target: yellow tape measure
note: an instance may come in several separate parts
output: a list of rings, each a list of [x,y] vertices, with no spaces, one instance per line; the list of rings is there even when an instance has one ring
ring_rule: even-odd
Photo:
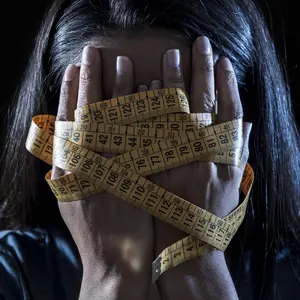
[[[254,177],[251,167],[247,165],[242,184],[242,191],[246,197],[241,205],[227,217],[222,219],[167,191],[142,177],[195,161],[211,161],[239,165],[242,146],[242,120],[235,120],[225,123],[212,125],[215,116],[208,114],[190,114],[186,94],[180,89],[166,89],[140,93],[104,101],[80,108],[75,111],[75,122],[55,122],[55,117],[46,115],[34,117],[25,147],[33,154],[46,162],[73,173],[51,181],[51,171],[45,177],[58,201],[76,201],[104,190],[112,194],[191,235],[164,250],[154,262],[152,277],[154,281],[167,269],[209,251],[213,247],[224,251],[244,218],[247,203]],[[109,160],[93,151],[102,152],[122,153]]]
[[[128,124],[156,116],[159,116],[168,114],[181,112],[182,113],[189,113],[189,107],[188,100],[184,91],[180,89],[163,89],[161,90],[155,90],[137,93],[100,102],[78,108],[75,112],[75,120],[79,122],[92,122],[116,124]]]
[[[144,123],[140,124],[141,122],[134,123],[134,127],[131,125],[124,126],[120,125],[97,123],[58,122],[55,127],[55,135],[71,141],[98,152],[124,153],[139,148],[148,146],[154,143],[158,143],[164,140],[173,138],[175,135],[179,135],[181,131],[185,132],[188,131],[192,132],[211,124],[207,120],[203,120],[197,115],[197,121],[193,122],[177,121],[156,122],[156,119],[151,120],[148,125],[153,127],[146,127]]]

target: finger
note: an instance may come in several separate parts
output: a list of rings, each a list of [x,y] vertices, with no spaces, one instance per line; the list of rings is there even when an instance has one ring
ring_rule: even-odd
[[[164,54],[163,59],[163,77],[164,87],[167,88],[180,88],[185,89],[184,85],[183,74],[182,70],[181,65],[180,51],[177,49],[170,49]]]
[[[198,37],[194,43],[192,51],[193,52],[192,61],[192,70],[191,91],[191,95],[190,104],[191,112],[199,113],[200,112],[208,113],[212,113],[214,109],[215,99],[214,66],[213,59],[213,55],[210,43],[208,37]]]
[[[113,97],[117,97],[127,95],[132,93],[133,91],[133,66],[132,62],[128,57],[124,56],[119,56],[117,57],[116,66],[116,74],[114,88],[113,93]]]
[[[60,96],[57,114],[56,121],[74,121],[74,111],[76,108],[78,95],[79,77],[79,68],[75,65],[71,64],[66,68],[60,91]]]
[[[79,68],[74,65],[69,65],[66,70],[64,76],[61,87],[60,97],[57,115],[56,121],[74,121],[74,112],[76,108],[77,104],[78,91],[79,81]],[[51,178],[54,179],[62,176],[66,174],[66,172],[54,166],[52,172]]]
[[[162,89],[163,87],[163,83],[159,80],[153,80],[150,85],[150,89],[149,87],[150,90],[155,90]]]
[[[83,51],[81,63],[79,88],[78,103],[77,105],[78,107],[93,103],[98,102],[102,100],[102,73],[101,58],[99,50],[95,48],[90,46],[86,46]]]
[[[230,61],[228,58],[222,57],[218,63],[217,68],[217,74],[216,79],[218,95],[218,109],[217,122],[220,123],[240,118],[243,116],[243,111],[239,93],[238,86],[234,70]]]
[[[148,86],[144,85],[138,85],[137,90],[137,92],[144,92],[148,91]]]
[[[247,122],[243,122],[243,145],[241,163],[241,168],[244,169],[249,157],[249,141],[252,127],[252,123]]]

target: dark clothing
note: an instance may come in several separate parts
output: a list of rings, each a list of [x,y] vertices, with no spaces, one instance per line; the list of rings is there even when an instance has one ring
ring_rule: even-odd
[[[9,300],[73,300],[78,299],[81,284],[82,270],[81,260],[76,247],[69,233],[64,230],[53,229],[49,230],[41,229],[29,229],[31,230],[0,231],[0,299]],[[297,278],[296,274],[299,270],[299,265],[294,264],[294,270],[292,270],[291,260],[289,259],[288,251],[283,251],[277,255],[276,272],[276,285],[270,287],[270,293],[266,296],[258,297],[254,295],[255,288],[254,280],[259,275],[249,269],[250,254],[243,250],[245,260],[243,262],[238,259],[232,260],[231,264],[235,270],[231,272],[238,275],[233,277],[239,296],[241,300],[255,300],[259,299],[266,300],[285,300],[296,299],[300,294],[300,282]],[[240,253],[242,248],[235,247]]]
[[[11,300],[21,300],[25,299],[42,300],[71,300],[78,299],[81,281],[82,271],[81,261],[76,247],[72,239],[68,233],[57,230],[53,230],[31,229],[32,230],[14,231],[0,231],[0,299]]]

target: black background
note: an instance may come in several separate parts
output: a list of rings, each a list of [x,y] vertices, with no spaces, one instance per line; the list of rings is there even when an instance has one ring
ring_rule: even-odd
[[[41,21],[52,0],[34,1],[19,1],[7,2],[3,8],[1,3],[2,19],[1,33],[2,47],[2,70],[1,89],[2,93],[0,109],[2,117],[5,113],[7,108],[6,104],[10,102],[15,91],[20,81],[20,77],[24,70],[33,46],[35,35]],[[298,124],[300,124],[300,86],[299,61],[300,47],[298,39],[300,35],[298,30],[300,27],[300,8],[296,7],[300,0],[256,0],[261,2],[264,10],[281,59],[286,67],[291,89],[294,110],[296,114]]]

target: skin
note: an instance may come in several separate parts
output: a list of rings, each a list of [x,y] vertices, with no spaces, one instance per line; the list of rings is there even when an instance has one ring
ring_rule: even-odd
[[[155,285],[150,285],[151,262],[165,247],[185,236],[182,232],[121,201],[113,196],[104,193],[74,203],[58,203],[61,213],[72,235],[80,253],[84,271],[80,299],[210,299],[237,299],[237,295],[226,264],[224,254],[219,251],[214,251],[204,256],[185,263],[164,273]],[[163,32],[159,35],[147,32],[144,36],[114,37],[91,41],[92,46],[84,49],[80,67],[73,65],[68,66],[62,84],[58,115],[59,120],[73,120],[73,114],[76,107],[135,92],[166,87],[183,87],[189,92],[191,112],[214,112],[215,90],[218,89],[218,113],[217,122],[220,123],[242,117],[243,113],[234,71],[228,59],[222,57],[214,69],[214,62],[218,56],[213,56],[210,45],[205,38],[199,37],[191,47],[190,42],[172,33]],[[244,168],[248,158],[248,141],[251,128],[250,124],[244,122],[244,148],[241,167],[230,166],[206,162],[197,162],[152,176],[150,180],[191,202],[221,217],[225,216],[239,204],[239,188]],[[53,179],[63,174],[62,170],[54,168]],[[178,54],[175,49],[180,49],[181,61]],[[175,62],[182,61],[177,67]]]
[[[163,57],[166,51],[170,49],[178,49],[181,54],[181,63],[183,74],[183,79],[187,92],[190,92],[192,64],[192,45],[191,41],[182,36],[178,33],[174,31],[161,29],[156,29],[134,33],[123,33],[115,31],[110,31],[108,36],[96,37],[85,44],[101,49],[102,67],[104,75],[102,79],[103,87],[101,100],[112,98],[115,82],[116,68],[115,68],[117,56],[127,56],[132,60],[134,67],[134,75],[133,82],[129,85],[133,84],[132,88],[135,92],[139,84],[149,86],[153,80],[158,80],[162,81],[166,80],[162,71],[163,65]],[[71,64],[81,65],[81,57],[82,51],[75,61],[70,61]],[[213,59],[215,64],[219,56],[214,54]],[[125,85],[125,81],[122,83]]]

